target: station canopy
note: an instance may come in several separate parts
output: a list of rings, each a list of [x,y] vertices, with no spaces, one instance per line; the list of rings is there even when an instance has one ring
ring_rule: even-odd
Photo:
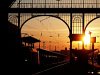
[[[29,36],[25,37],[22,37],[22,41],[28,43],[34,43],[39,42],[41,41],[33,37]]]

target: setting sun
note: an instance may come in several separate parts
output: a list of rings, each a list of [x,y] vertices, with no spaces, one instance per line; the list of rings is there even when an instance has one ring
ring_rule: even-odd
[[[86,32],[84,39],[84,44],[90,44],[90,35],[87,33]]]

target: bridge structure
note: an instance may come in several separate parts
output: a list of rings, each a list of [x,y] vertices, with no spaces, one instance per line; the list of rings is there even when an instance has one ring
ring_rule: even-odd
[[[21,35],[21,29],[26,22],[31,19],[39,16],[49,16],[54,17],[59,19],[65,23],[69,30],[70,46],[70,56],[72,56],[72,42],[74,41],[82,41],[82,49],[84,50],[84,41],[81,40],[83,39],[82,38],[85,34],[86,29],[91,22],[99,18],[100,18],[100,11],[99,13],[100,7],[100,0],[94,0],[96,1],[92,0],[24,0],[26,1],[22,0],[14,0],[8,8],[9,9],[8,12],[8,21],[12,23],[17,26],[18,26],[18,32],[20,37]]]

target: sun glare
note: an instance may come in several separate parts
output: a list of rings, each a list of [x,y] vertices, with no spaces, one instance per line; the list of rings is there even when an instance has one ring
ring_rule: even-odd
[[[90,35],[87,33],[86,32],[84,39],[84,44],[90,44]]]

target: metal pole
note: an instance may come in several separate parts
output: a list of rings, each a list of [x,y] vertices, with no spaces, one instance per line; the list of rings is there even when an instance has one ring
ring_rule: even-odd
[[[21,35],[20,24],[20,11],[18,11],[18,35],[19,45],[21,45]],[[20,8],[20,0],[19,1],[19,10]]]
[[[45,9],[46,7],[46,0],[45,1]]]
[[[96,9],[97,7],[97,0],[96,1]]]
[[[72,65],[72,13],[70,13],[70,62]]]
[[[90,51],[91,49],[91,32],[89,30],[90,38]]]
[[[18,10],[18,29],[20,29],[20,12]],[[20,0],[19,1],[19,10],[20,8]]]
[[[57,0],[58,2],[58,9],[59,7],[59,1],[61,0]]]
[[[40,41],[39,43],[39,50],[40,48]],[[42,34],[41,32],[40,38],[41,38]],[[41,39],[39,39],[39,40],[40,40]]]
[[[92,65],[94,65],[94,43],[92,43],[92,52],[93,50],[92,59]]]
[[[38,53],[38,64],[40,64],[40,56],[39,49],[37,53]]]
[[[33,0],[32,1],[32,9],[33,7]]]
[[[78,51],[80,49],[79,46],[79,41],[78,44]]]
[[[72,7],[72,0],[71,1],[71,9]]]
[[[82,18],[83,22],[82,27],[82,31],[83,37],[85,35],[84,24],[84,12]],[[82,48],[84,51],[84,40],[82,40]]]
[[[39,43],[39,50],[40,48],[40,41]]]
[[[84,7],[84,0],[83,1],[83,9]]]
[[[59,7],[59,1],[61,0],[57,0],[58,2],[58,9]],[[58,16],[59,18],[59,14],[58,12]]]
[[[59,7],[59,1],[61,0],[58,0],[58,9]]]

